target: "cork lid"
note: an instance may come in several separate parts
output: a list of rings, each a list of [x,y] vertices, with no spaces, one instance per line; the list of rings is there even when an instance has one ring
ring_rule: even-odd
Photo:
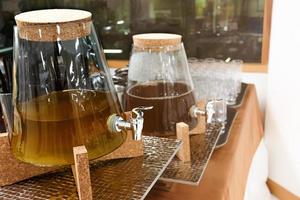
[[[26,12],[19,14],[15,16],[16,23],[19,31],[19,36],[24,39],[28,40],[39,41],[49,41],[66,40],[70,40],[90,34],[91,26],[92,14],[88,11],[72,9],[47,9],[45,10],[39,10]]]
[[[135,46],[140,47],[151,48],[155,48],[160,47],[177,45],[181,43],[182,37],[183,36],[175,34],[159,33],[148,33],[146,34],[138,34],[133,36],[133,41]]]

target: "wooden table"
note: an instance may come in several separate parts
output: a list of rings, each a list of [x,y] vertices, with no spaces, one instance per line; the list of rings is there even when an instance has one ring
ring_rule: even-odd
[[[245,94],[245,96],[241,106],[237,109],[238,113],[233,125],[228,143],[220,149],[215,150],[204,174],[203,178],[198,186],[193,186],[174,183],[171,188],[167,191],[159,189],[159,187],[154,187],[150,192],[146,199],[149,200],[158,200],[162,199],[175,200],[192,200],[196,199],[211,200],[241,200],[243,199],[249,171],[252,159],[263,136],[263,125],[258,103],[255,87],[254,85],[249,85]]]

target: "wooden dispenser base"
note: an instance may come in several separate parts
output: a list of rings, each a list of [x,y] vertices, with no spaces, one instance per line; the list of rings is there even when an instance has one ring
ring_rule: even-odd
[[[133,133],[131,130],[127,130],[127,137],[125,142],[117,149],[111,153],[96,160],[108,160],[122,158],[128,158],[142,156],[144,152],[143,151],[143,144],[142,140],[133,140]],[[130,112],[125,112],[125,116],[126,120],[128,120],[132,118],[132,113]]]
[[[205,134],[206,128],[206,117],[204,116],[198,116],[198,123],[196,127],[194,129],[190,130],[189,131],[189,126],[185,123],[181,122],[176,124],[176,133],[177,139],[183,140],[182,141],[182,145],[176,155],[180,160],[184,162],[188,162],[191,161],[190,141],[190,135],[201,134]],[[198,107],[205,109],[205,103],[204,101],[200,101],[198,104]]]
[[[181,122],[176,124],[176,133],[177,139],[183,140],[182,141],[182,145],[176,155],[180,160],[184,162],[188,162],[191,161],[191,157],[190,142],[190,135],[201,134],[203,134],[203,130],[199,125],[195,128],[193,130],[189,131],[189,126],[185,123]]]
[[[53,171],[57,168],[41,167],[40,167],[25,163],[18,160],[12,154],[8,136],[8,133],[0,133],[0,186],[3,186],[12,184],[19,181],[23,180],[42,174],[52,171]]]
[[[3,186],[12,184],[29,178],[49,172],[56,170],[57,168],[44,167],[40,167],[25,163],[18,160],[14,157],[11,151],[8,135],[7,133],[0,133],[0,186]],[[131,131],[127,131],[127,137],[125,142],[117,149],[111,153],[96,160],[106,160],[122,158],[138,157],[143,155],[143,145],[142,141],[137,141],[133,140],[132,133]],[[131,117],[130,113],[126,113],[127,118]]]
[[[88,153],[85,147],[86,146],[79,146],[73,148],[74,160],[74,165],[71,166],[73,174],[77,188],[78,195],[80,200],[92,200],[92,190],[90,176],[89,164]]]
[[[190,130],[190,135],[198,134],[202,134],[202,133],[204,134],[206,130],[206,116],[201,115],[199,116],[198,117],[198,123],[197,125],[194,129]],[[205,101],[199,101],[197,104],[198,107],[204,110],[205,110],[206,105]]]
[[[176,155],[180,160],[184,162],[188,162],[191,160],[190,147],[190,141],[189,130],[189,126],[186,124],[182,122],[176,124],[176,131],[177,139],[183,140],[182,141],[182,145]]]

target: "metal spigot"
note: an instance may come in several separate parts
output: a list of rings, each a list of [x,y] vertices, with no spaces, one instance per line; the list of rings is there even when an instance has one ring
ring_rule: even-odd
[[[207,123],[212,123],[215,112],[216,107],[215,104],[219,102],[216,100],[212,100],[207,103],[205,109],[202,109],[196,106],[195,105],[190,108],[190,116],[195,118],[199,116],[199,115],[206,116],[207,120]]]
[[[215,113],[215,105],[216,101],[209,101],[206,106],[206,107],[207,123],[211,123],[213,122],[213,118]]]
[[[107,121],[107,126],[110,132],[115,133],[119,133],[123,130],[132,129],[133,133],[133,140],[141,140],[142,138],[142,132],[144,120],[144,113],[143,111],[149,110],[153,108],[153,106],[145,107],[146,106],[141,106],[133,109],[132,110],[135,116],[127,121],[128,120],[124,120],[121,116],[114,114],[109,117]]]

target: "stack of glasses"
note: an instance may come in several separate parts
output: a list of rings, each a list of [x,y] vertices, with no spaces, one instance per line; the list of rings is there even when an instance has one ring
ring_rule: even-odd
[[[239,60],[234,60],[227,62],[217,59],[209,58],[205,59],[201,59],[191,58],[189,61],[190,72],[194,83],[195,88],[195,92],[197,100],[201,100],[206,102],[209,100],[217,99],[221,99],[226,100],[227,105],[235,105],[238,96],[241,91],[241,81],[242,75],[241,70],[243,61]]]
[[[235,105],[238,96],[241,91],[241,81],[242,75],[241,70],[243,62],[240,60],[234,60],[227,62],[217,59],[209,58],[205,59],[201,59],[191,58],[189,61],[189,65],[191,76],[193,80],[195,91],[196,98],[198,102],[200,101],[206,103],[212,100],[217,100],[220,102],[214,113],[214,122],[222,124],[222,129],[221,134],[225,133],[225,126],[227,122],[227,105]]]

